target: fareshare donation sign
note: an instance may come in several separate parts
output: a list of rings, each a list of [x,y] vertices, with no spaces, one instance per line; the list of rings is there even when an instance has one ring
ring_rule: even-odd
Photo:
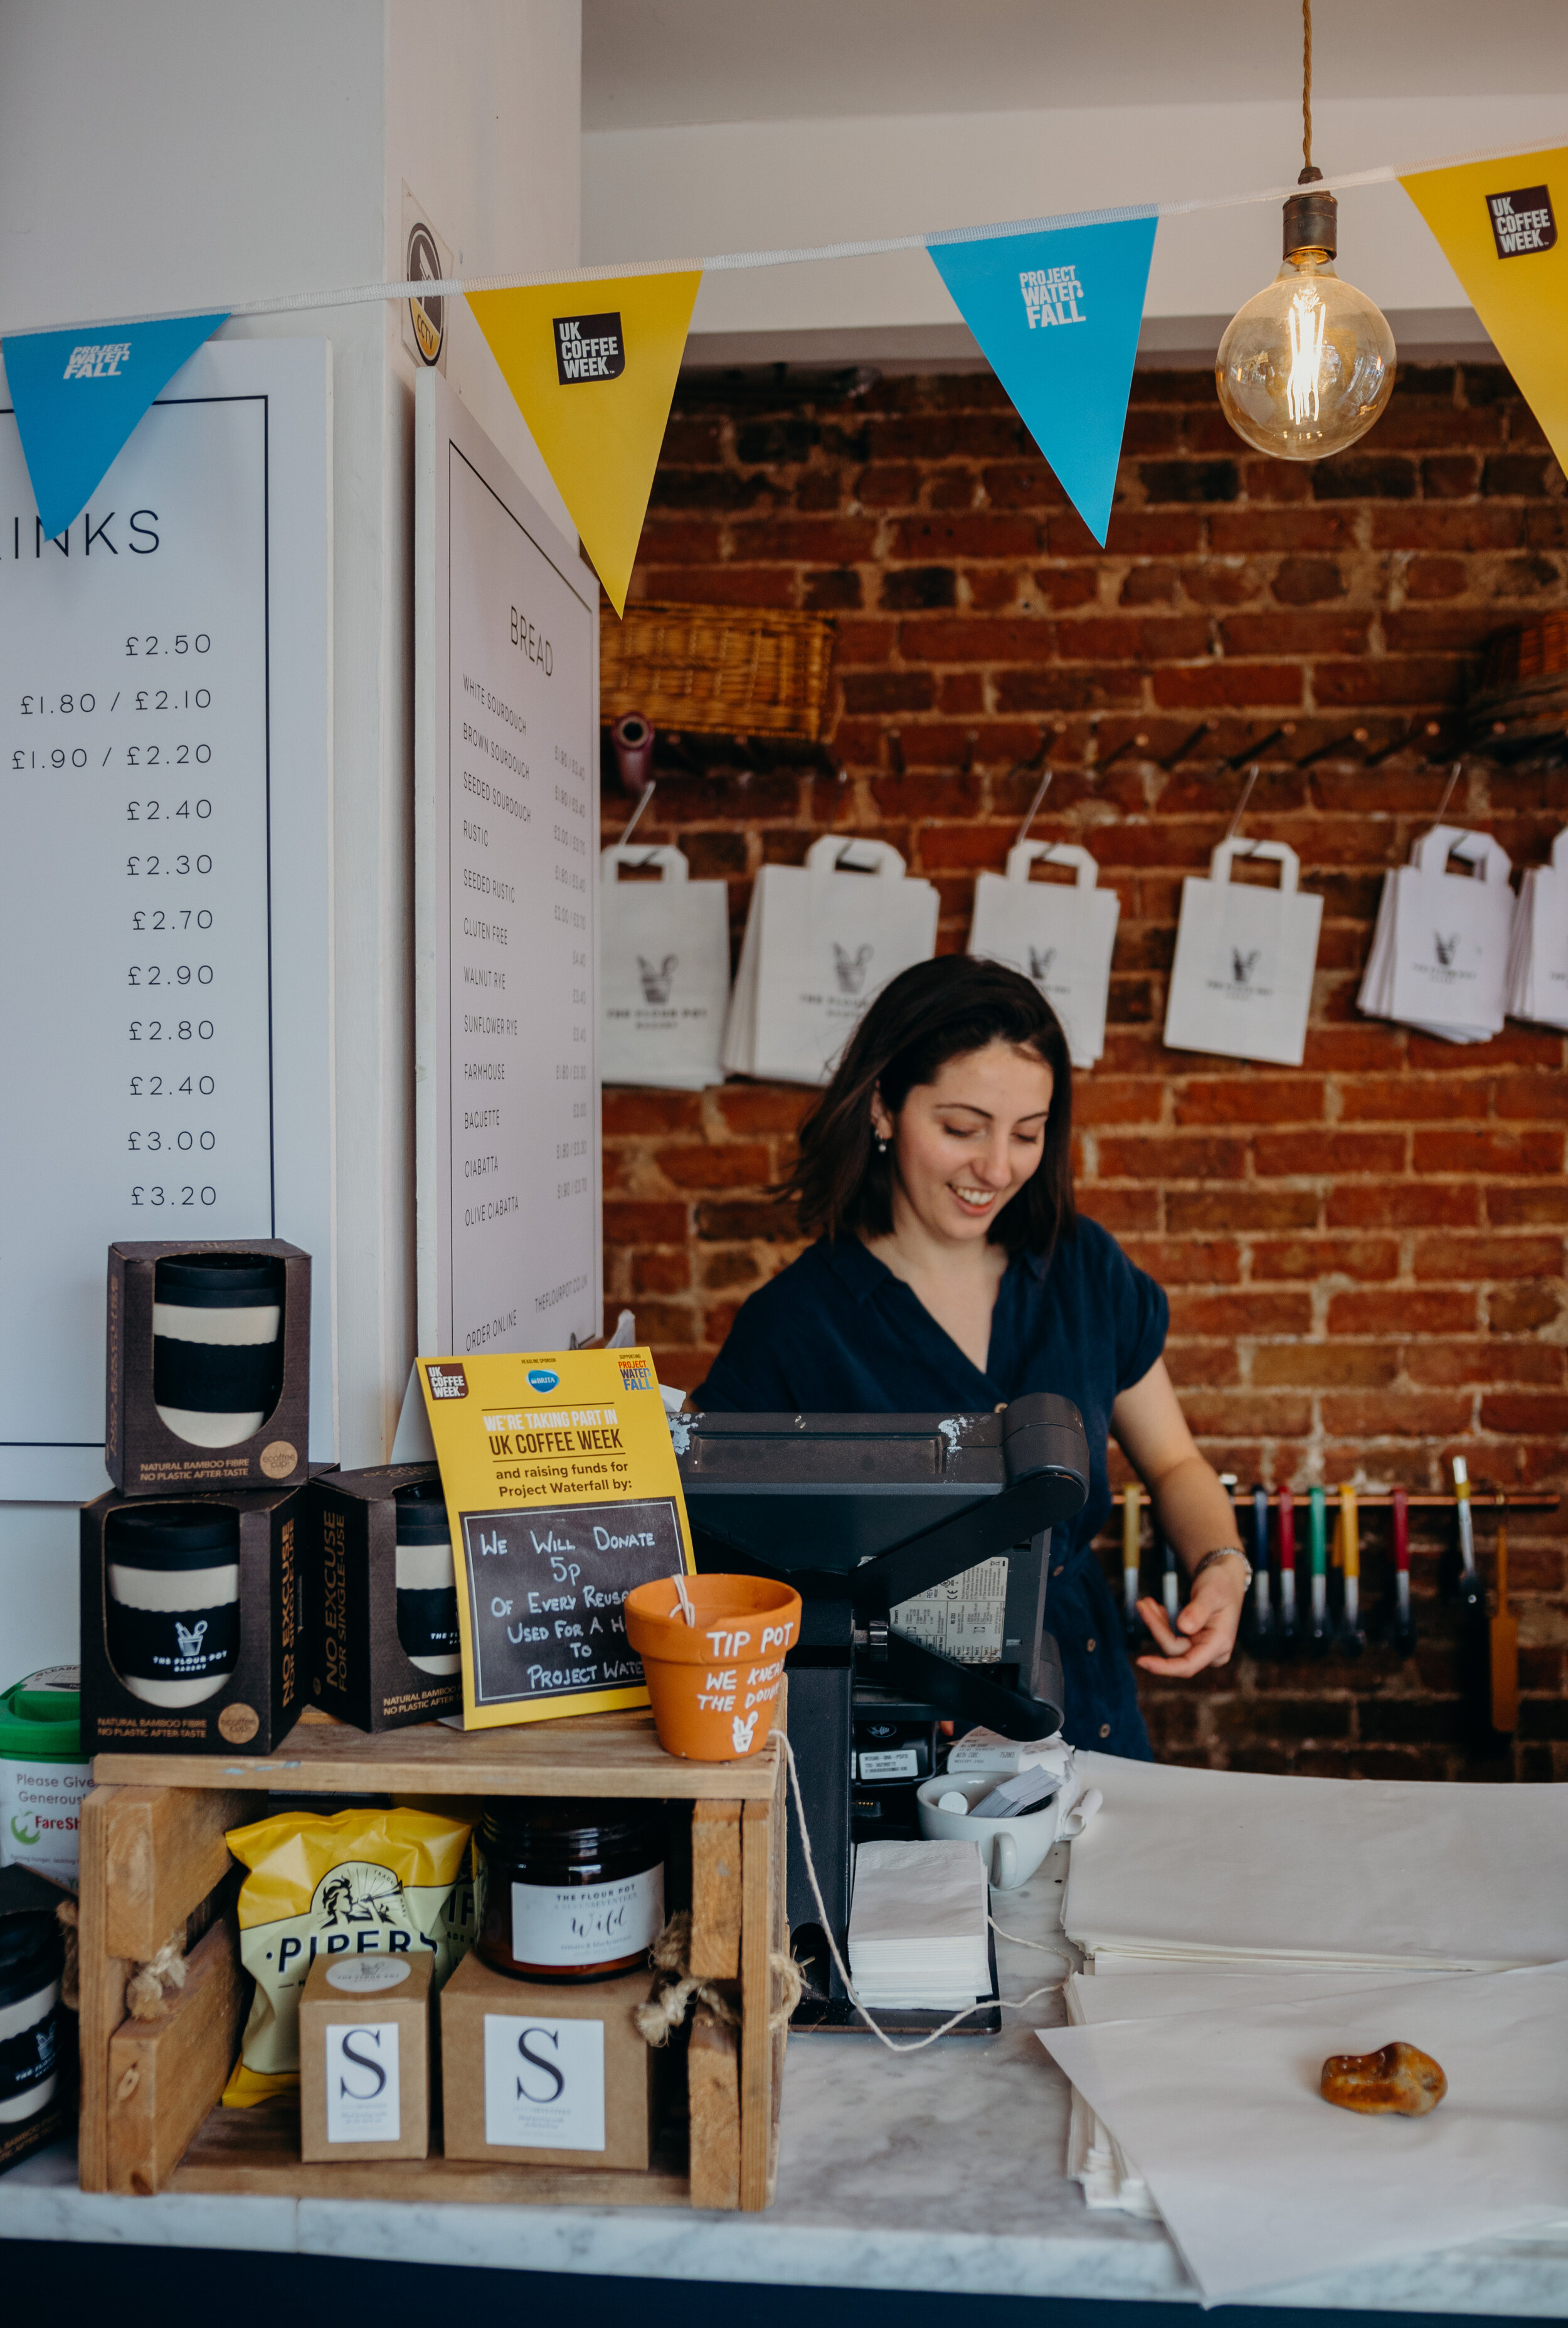
[[[597,960],[598,583],[437,372],[423,372],[416,394],[416,970],[418,1281],[419,1347],[461,1354],[584,1342],[599,1333],[602,1310]]]
[[[693,1569],[690,1532],[671,1433],[649,1351],[636,1348],[418,1359],[418,1372],[441,1473],[455,1552],[465,1728],[484,1728],[647,1704],[642,1666],[627,1640],[622,1607],[628,1591],[640,1583]]]

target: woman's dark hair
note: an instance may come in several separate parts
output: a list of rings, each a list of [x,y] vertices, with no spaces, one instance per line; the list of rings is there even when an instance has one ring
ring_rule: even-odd
[[[1047,1258],[1058,1239],[1073,1234],[1075,1223],[1071,1175],[1071,1062],[1061,1023],[1037,987],[1020,973],[998,962],[952,954],[918,963],[892,979],[865,1013],[828,1086],[802,1125],[797,1161],[784,1191],[796,1202],[801,1225],[808,1234],[882,1235],[892,1230],[893,1155],[878,1151],[873,1136],[872,1101],[877,1092],[896,1118],[912,1089],[930,1084],[945,1063],[998,1042],[1031,1048],[1052,1072],[1053,1088],[1038,1167],[991,1225],[987,1237],[1014,1253],[1024,1250]]]

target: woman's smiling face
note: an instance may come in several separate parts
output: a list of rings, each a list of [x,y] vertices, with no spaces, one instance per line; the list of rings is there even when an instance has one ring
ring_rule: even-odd
[[[1038,1168],[1054,1085],[1052,1071],[1031,1048],[998,1040],[946,1062],[930,1084],[912,1088],[895,1120],[878,1093],[871,1104],[874,1132],[890,1142],[896,1170],[896,1201],[901,1195],[922,1228],[943,1242],[966,1243],[984,1240],[1002,1208]]]

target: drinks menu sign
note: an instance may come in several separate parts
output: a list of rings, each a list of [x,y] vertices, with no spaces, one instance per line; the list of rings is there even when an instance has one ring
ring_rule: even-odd
[[[418,1360],[419,1378],[447,1505],[458,1592],[465,1728],[481,1728],[648,1704],[642,1667],[626,1638],[622,1604],[633,1586],[693,1567],[690,1532],[671,1434],[649,1351],[634,1348]]]
[[[82,515],[52,540],[39,522],[13,410],[0,392],[0,769],[6,847],[0,854],[0,979],[10,1000],[0,1159],[0,1499],[84,1501],[103,1490],[106,1253],[111,1240],[287,1238],[316,1259],[311,1453],[332,1454],[330,774],[330,349],[324,340],[211,343],[181,368],[110,467]]]

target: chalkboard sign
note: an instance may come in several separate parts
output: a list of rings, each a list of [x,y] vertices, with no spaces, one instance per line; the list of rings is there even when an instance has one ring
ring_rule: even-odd
[[[671,1574],[686,1565],[679,1515],[672,1498],[653,1498],[627,1504],[597,1504],[551,1510],[502,1510],[463,1516],[463,1541],[471,1617],[475,1700],[478,1704],[544,1698],[643,1683],[643,1666],[627,1641],[622,1609],[626,1593],[637,1584]]]
[[[622,1611],[626,1593],[638,1584],[693,1568],[690,1533],[668,1420],[647,1349],[603,1349],[420,1358],[416,1366],[440,1470],[455,1551],[465,1728],[476,1728],[647,1704],[643,1666],[628,1643]]]

